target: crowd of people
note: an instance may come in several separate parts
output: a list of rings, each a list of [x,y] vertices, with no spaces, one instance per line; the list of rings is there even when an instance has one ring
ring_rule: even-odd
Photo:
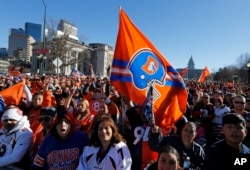
[[[29,169],[76,170],[92,170],[97,169],[112,170],[180,170],[184,169],[209,170],[250,168],[248,162],[238,163],[236,159],[250,158],[250,87],[238,85],[227,86],[227,84],[210,82],[200,83],[193,81],[186,82],[186,88],[188,92],[188,97],[186,111],[171,129],[167,131],[157,125],[152,125],[145,116],[141,106],[123,96],[111,85],[108,77],[98,78],[92,75],[82,78],[71,76],[43,76],[35,75],[16,78],[10,76],[0,77],[0,114],[1,118],[0,143],[0,169]]]

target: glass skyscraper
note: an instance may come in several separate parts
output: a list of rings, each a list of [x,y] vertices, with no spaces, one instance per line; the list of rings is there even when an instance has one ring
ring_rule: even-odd
[[[36,42],[41,42],[42,28],[41,24],[38,24],[26,22],[25,25],[25,34],[31,36],[35,39]]]

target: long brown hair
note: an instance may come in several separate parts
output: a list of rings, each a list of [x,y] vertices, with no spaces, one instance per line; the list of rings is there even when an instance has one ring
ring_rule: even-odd
[[[100,123],[104,122],[108,124],[108,126],[110,126],[112,130],[112,132],[111,145],[117,143],[121,142],[121,141],[125,142],[125,141],[121,134],[119,133],[118,128],[111,117],[111,115],[109,114],[100,114],[95,116],[91,129],[90,136],[89,140],[91,145],[97,146],[101,146],[101,142],[98,136],[98,128]]]

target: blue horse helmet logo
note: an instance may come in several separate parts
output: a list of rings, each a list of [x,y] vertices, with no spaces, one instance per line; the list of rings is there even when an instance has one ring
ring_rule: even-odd
[[[129,70],[131,71],[134,83],[137,88],[142,89],[146,88],[151,81],[152,84],[152,82],[156,83],[163,84],[163,82],[165,74],[165,70],[163,64],[156,54],[151,51],[146,50],[142,50],[134,56],[134,58],[130,61],[129,66]]]

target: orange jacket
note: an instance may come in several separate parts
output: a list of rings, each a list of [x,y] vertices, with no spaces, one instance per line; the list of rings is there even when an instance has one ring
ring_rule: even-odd
[[[109,112],[111,115],[120,115],[120,111],[118,107],[114,101],[113,103],[112,99],[109,104],[107,104]]]
[[[94,116],[94,115],[90,113],[81,120],[75,119],[75,121],[76,129],[77,129],[83,132],[88,133],[88,131],[92,123]]]
[[[33,159],[34,157],[35,156],[39,146],[41,144],[43,139],[45,135],[43,129],[39,129],[41,130],[35,135],[37,136],[33,135],[34,137],[34,143],[32,153]]]
[[[49,91],[45,91],[43,94],[43,101],[42,106],[38,107],[31,107],[31,108],[27,116],[30,123],[30,128],[32,129],[34,137],[34,141],[35,141],[36,135],[42,128],[41,123],[40,125],[39,119],[40,111],[42,107],[47,107],[51,106],[51,92]]]

